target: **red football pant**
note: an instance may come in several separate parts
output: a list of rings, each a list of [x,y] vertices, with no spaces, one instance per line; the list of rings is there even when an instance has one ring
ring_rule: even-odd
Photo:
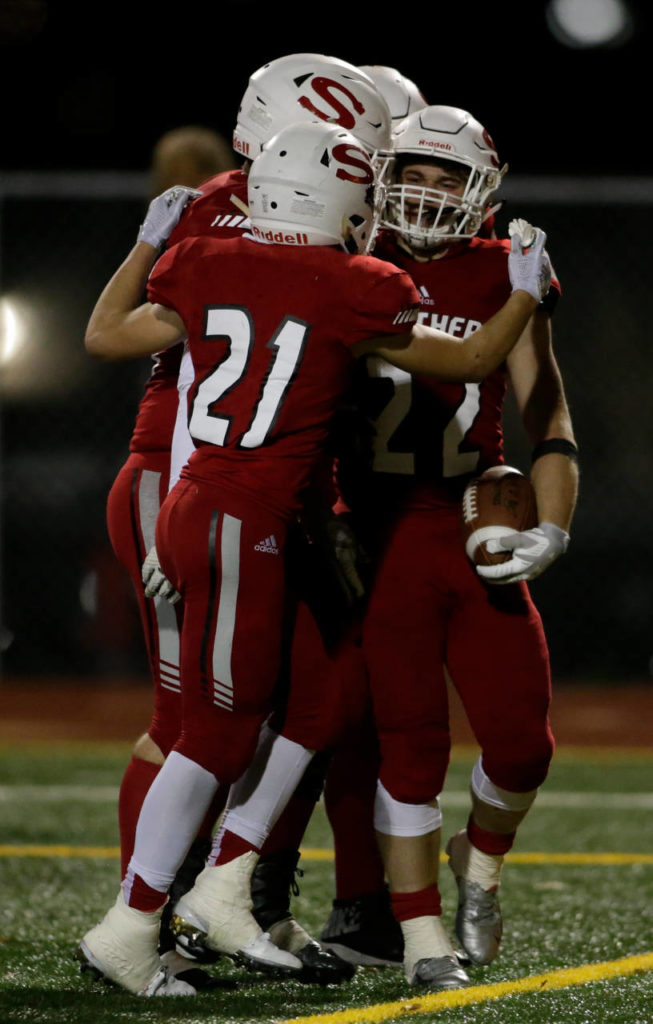
[[[174,749],[214,774],[221,783],[233,783],[247,767],[255,751],[260,725],[268,712],[279,669],[285,583],[284,556],[286,524],[281,517],[222,488],[183,479],[176,485],[161,508],[156,531],[156,544],[163,571],[183,597],[184,613],[181,643],[182,729]]]
[[[131,454],[119,472],[109,494],[107,504],[107,524],[110,539],[117,557],[127,570],[134,586],[154,685],[154,708],[152,721],[147,731],[166,757],[179,734],[181,719],[179,668],[179,622],[182,612],[180,604],[174,607],[162,598],[146,600],[141,575],[141,567],[147,553],[155,541],[155,528],[159,509],[166,497],[168,488],[170,453],[166,451]]]
[[[395,799],[408,803],[427,803],[443,789],[450,751],[447,689],[442,665],[446,663],[482,752],[485,772],[497,786],[516,793],[536,789],[546,776],[554,746],[547,716],[551,691],[547,648],[541,621],[524,584],[489,586],[482,582],[465,556],[459,532],[457,507],[406,512],[394,529],[382,558],[364,626],[363,642],[381,751],[381,781]]]

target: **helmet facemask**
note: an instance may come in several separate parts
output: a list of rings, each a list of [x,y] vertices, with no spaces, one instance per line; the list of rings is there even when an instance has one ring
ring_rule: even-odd
[[[428,106],[406,117],[393,132],[393,160],[389,162],[384,175],[386,202],[380,225],[399,233],[407,246],[416,251],[427,253],[451,242],[471,239],[477,234],[487,214],[489,204],[508,167],[501,167],[493,141],[482,125],[464,109],[444,106]],[[442,169],[442,176],[416,172],[419,165]],[[414,182],[403,180],[405,169],[415,164],[416,174]],[[456,185],[450,185],[449,178],[454,178]]]
[[[425,156],[402,154],[403,159],[395,161],[385,172],[385,180],[391,179],[385,190],[385,208],[380,225],[397,231],[411,248],[418,250],[434,249],[449,241],[470,239],[476,235],[482,224],[490,198],[500,183],[502,172],[460,161],[439,161]],[[462,171],[461,179],[464,183],[460,194],[399,181],[404,166],[432,161],[435,166],[455,166],[458,171]]]

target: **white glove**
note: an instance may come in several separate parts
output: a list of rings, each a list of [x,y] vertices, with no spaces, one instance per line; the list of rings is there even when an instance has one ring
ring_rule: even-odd
[[[513,291],[524,290],[530,293],[538,303],[547,295],[551,284],[552,270],[550,259],[545,249],[546,235],[541,229],[535,228],[522,218],[511,221],[508,229],[511,240],[511,249],[508,260],[508,270]]]
[[[347,588],[353,600],[360,598],[366,593],[357,568],[360,557],[360,547],[353,530],[344,520],[336,518],[328,521],[327,526],[327,531],[338,566],[343,576]]]
[[[145,219],[139,230],[137,241],[147,243],[158,249],[169,236],[178,223],[187,204],[192,200],[202,195],[202,191],[184,186],[174,186],[152,200],[148,208]]]
[[[569,542],[569,535],[557,525],[547,522],[542,522],[536,527],[524,532],[514,532],[503,537],[487,541],[486,546],[487,551],[493,554],[503,551],[513,551],[513,557],[508,561],[490,566],[477,566],[475,571],[489,583],[501,584],[533,579],[538,576],[562,554],[566,552]]]
[[[152,546],[145,559],[142,568],[142,580],[145,586],[145,596],[149,598],[159,596],[165,598],[169,603],[174,605],[179,600],[181,595],[177,592],[162,571],[155,546]]]

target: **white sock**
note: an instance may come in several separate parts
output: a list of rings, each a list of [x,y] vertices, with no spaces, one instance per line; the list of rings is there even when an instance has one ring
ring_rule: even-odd
[[[479,850],[470,843],[468,856],[463,876],[467,881],[476,882],[484,889],[489,890],[496,887],[500,884],[500,875],[504,859],[504,855],[492,855]]]
[[[167,892],[193,840],[217,789],[218,783],[214,775],[184,755],[171,751],[147,794],[138,819],[134,850],[123,885],[126,901],[136,873],[151,887],[158,891]]]
[[[453,946],[439,916],[429,915],[402,921],[400,924],[404,939],[404,964],[406,976],[410,982],[416,964],[421,959],[439,958],[445,956],[455,957]]]
[[[264,724],[261,730],[257,751],[249,768],[231,788],[226,810],[222,820],[220,831],[214,843],[213,859],[220,842],[220,834],[226,830],[233,832],[260,849],[283,811],[313,756],[314,752],[278,734]]]

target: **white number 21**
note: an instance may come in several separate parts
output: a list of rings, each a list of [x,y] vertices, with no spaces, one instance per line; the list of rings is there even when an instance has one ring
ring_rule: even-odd
[[[189,423],[189,432],[194,439],[221,446],[226,443],[231,417],[212,411],[213,407],[236,385],[246,372],[254,340],[254,325],[249,311],[241,307],[220,306],[207,308],[204,339],[222,337],[228,340],[227,356],[199,385],[193,403]],[[275,423],[283,403],[287,390],[301,360],[310,325],[291,317],[285,317],[267,344],[267,348],[276,350],[269,367],[248,428],[238,440],[238,447],[255,448],[263,444]]]

